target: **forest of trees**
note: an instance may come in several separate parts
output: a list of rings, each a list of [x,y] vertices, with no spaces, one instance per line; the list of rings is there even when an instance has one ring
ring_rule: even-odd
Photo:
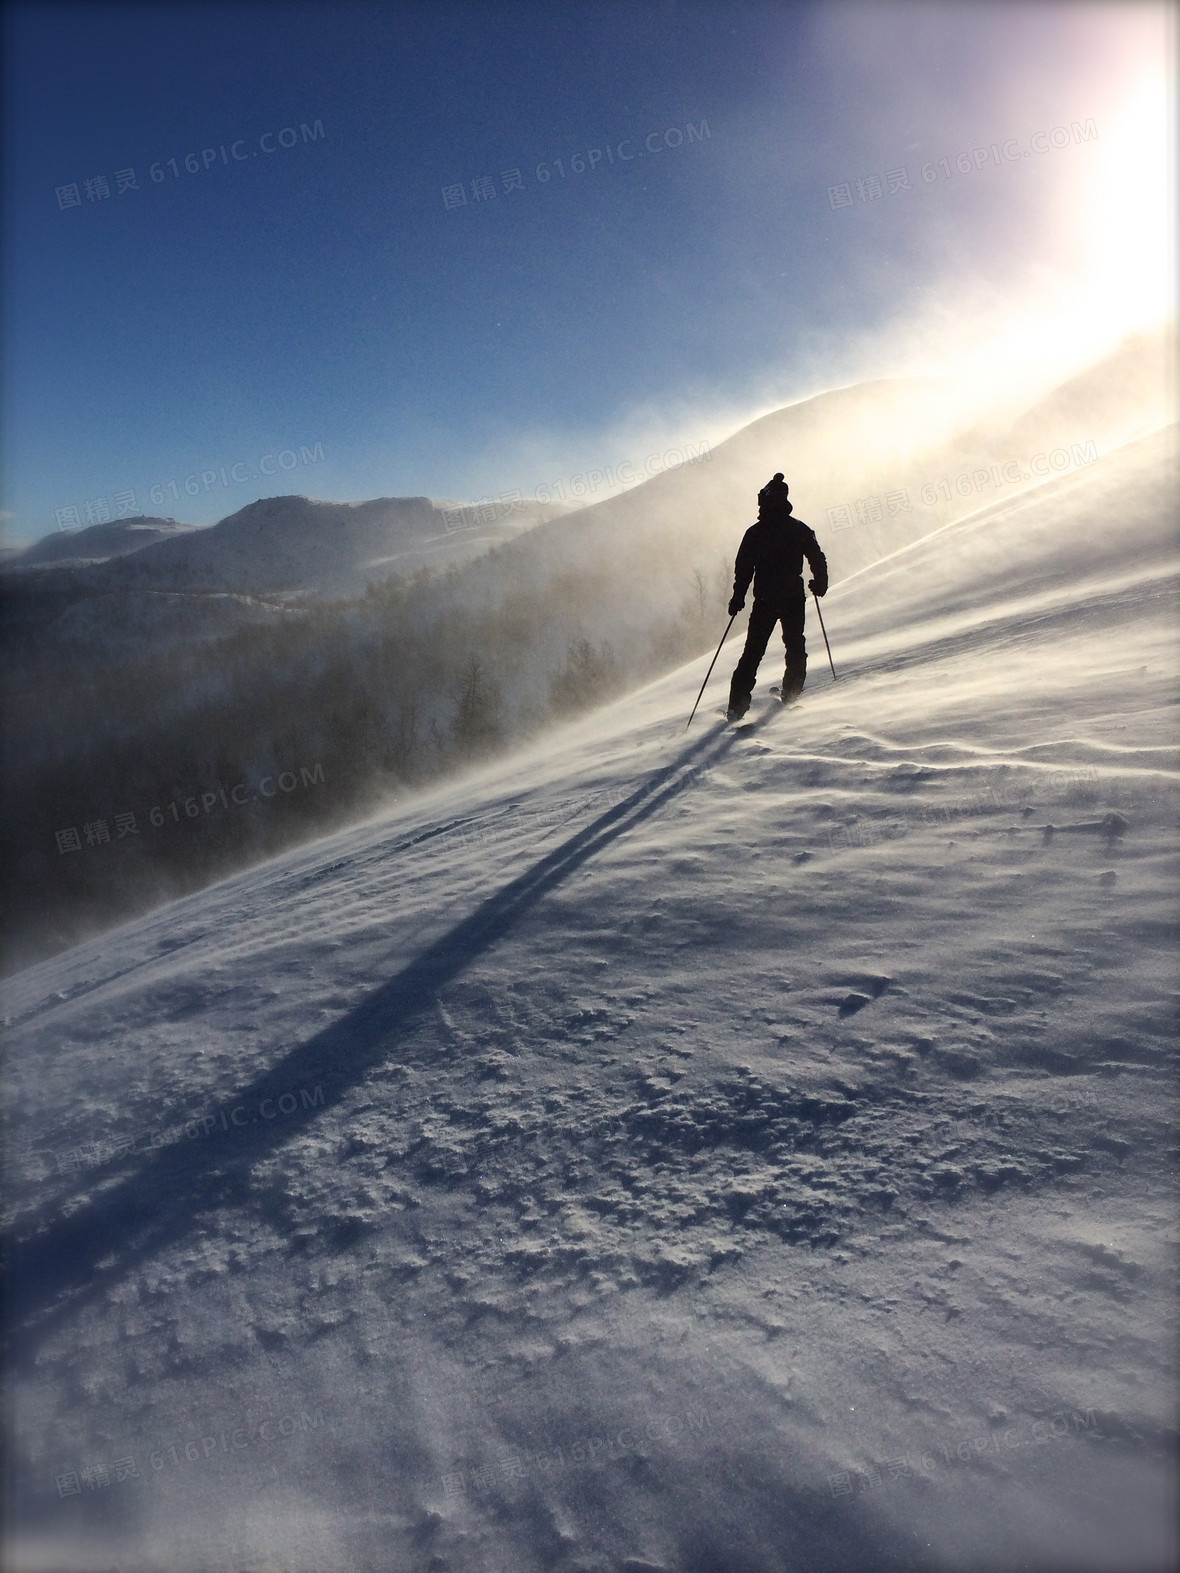
[[[475,594],[462,570],[393,577],[352,600],[310,602],[271,625],[241,628],[218,639],[157,641],[66,662],[50,642],[9,628],[4,873],[9,899],[9,970],[54,952],[161,902],[375,812],[393,800],[534,736],[545,726],[596,706],[712,647],[728,587],[729,564],[723,560],[708,570],[686,565],[656,588],[621,593],[618,565],[569,565],[514,585],[511,569],[492,567]]]

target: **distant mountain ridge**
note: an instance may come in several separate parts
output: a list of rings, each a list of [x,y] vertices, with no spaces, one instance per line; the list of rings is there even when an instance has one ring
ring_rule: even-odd
[[[190,533],[204,527],[181,523],[175,519],[147,516],[134,516],[128,518],[100,523],[75,531],[55,531],[27,548],[18,550],[4,562],[4,568],[21,570],[48,564],[99,562],[122,556],[178,535]]]
[[[495,547],[570,510],[566,504],[527,501],[484,508],[424,497],[384,498],[353,504],[291,496],[261,499],[209,527],[147,517],[101,524],[78,532],[53,534],[0,564],[5,625],[9,633],[75,657],[81,646],[108,654],[135,645],[182,644],[229,634],[246,625],[273,622],[318,600],[356,598],[373,584],[416,571],[466,565]]]
[[[296,496],[259,499],[211,526],[193,526],[170,519],[138,518],[98,525],[70,534],[53,533],[3,564],[6,575],[36,569],[38,581],[48,587],[103,594],[133,589],[273,594],[359,594],[373,581],[422,567],[465,561],[525,530],[568,511],[568,504],[525,501],[484,510],[424,497],[387,497],[360,503],[339,503]],[[54,568],[69,576],[61,580],[44,578]]]

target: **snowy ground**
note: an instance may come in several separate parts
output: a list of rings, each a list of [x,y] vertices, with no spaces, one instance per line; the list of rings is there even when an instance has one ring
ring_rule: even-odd
[[[204,892],[23,974],[7,985],[13,1462],[9,1565],[30,1569],[760,1573],[778,1570],[1162,1569],[1171,1565],[1175,1410],[1172,1151],[1177,758],[1173,443],[1164,434],[963,521],[832,590],[824,606],[841,680],[833,685],[810,619],[811,681],[799,708],[768,707],[779,660],[768,655],[747,728],[716,719],[738,646],[725,650],[690,734],[682,730],[703,666],[687,668],[443,792]]]

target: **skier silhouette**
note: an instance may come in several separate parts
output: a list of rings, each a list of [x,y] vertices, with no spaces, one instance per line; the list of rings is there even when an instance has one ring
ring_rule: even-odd
[[[732,677],[727,718],[731,721],[740,719],[747,711],[760,663],[776,623],[781,623],[786,660],[781,696],[784,705],[795,702],[804,685],[806,674],[806,647],[804,633],[806,594],[801,577],[804,557],[813,571],[807,587],[822,598],[828,587],[827,561],[811,528],[794,517],[783,473],[779,471],[758,494],[759,520],[747,530],[737,551],[733,596],[727,609],[732,617],[744,608],[746,590],[754,580],[754,598],[744,650]]]

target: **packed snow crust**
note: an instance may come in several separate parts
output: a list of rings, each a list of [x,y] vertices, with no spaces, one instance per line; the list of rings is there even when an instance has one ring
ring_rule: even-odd
[[[691,731],[683,730],[705,663],[694,664],[431,796],[202,892],[8,982],[11,1413],[16,1435],[7,1565],[20,1569],[449,1570],[466,1573],[767,1573],[794,1570],[1162,1569],[1175,1563],[1174,1073],[1177,795],[1175,429],[988,507],[836,585],[823,604],[839,682],[809,613],[811,675],[801,705],[785,712],[767,698],[779,661],[769,652],[746,727],[717,718],[739,642],[723,651]]]

